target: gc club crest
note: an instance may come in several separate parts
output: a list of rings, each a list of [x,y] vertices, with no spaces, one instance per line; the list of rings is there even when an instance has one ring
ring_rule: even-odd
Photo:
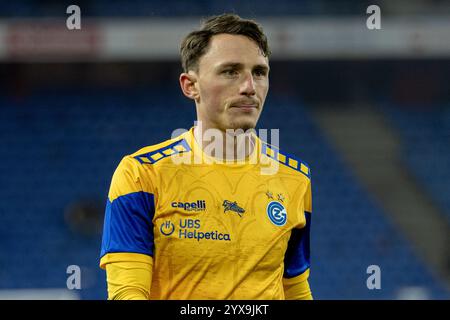
[[[287,220],[287,212],[285,208],[280,202],[276,201],[271,201],[268,205],[266,210],[269,218],[272,223],[277,226],[284,226]]]
[[[168,236],[172,234],[175,230],[175,226],[172,222],[168,221],[167,221],[163,223],[162,222],[160,229],[161,233],[166,236]]]
[[[232,202],[228,200],[224,200],[223,205],[224,209],[224,213],[226,213],[226,211],[233,211],[237,213],[241,218],[244,212],[245,214],[245,210],[242,208],[238,206],[236,201]]]

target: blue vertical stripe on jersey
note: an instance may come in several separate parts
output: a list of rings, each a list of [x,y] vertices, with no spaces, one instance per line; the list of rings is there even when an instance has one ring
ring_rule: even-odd
[[[305,216],[306,222],[305,226],[301,229],[293,229],[289,240],[287,249],[285,254],[284,265],[284,278],[292,278],[302,274],[310,267],[310,236],[311,212],[305,212]]]
[[[148,254],[147,255],[153,256],[154,237],[152,220],[154,215],[155,208],[154,201],[154,195],[146,192],[135,192],[121,196],[110,202],[108,198],[105,213],[104,227],[100,258],[108,253],[123,252]]]

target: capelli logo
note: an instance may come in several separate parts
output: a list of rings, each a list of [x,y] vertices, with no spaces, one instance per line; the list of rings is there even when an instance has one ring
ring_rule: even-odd
[[[171,205],[174,208],[181,208],[185,210],[186,211],[205,211],[206,209],[206,201],[204,200],[196,200],[198,201],[190,202],[172,202]]]

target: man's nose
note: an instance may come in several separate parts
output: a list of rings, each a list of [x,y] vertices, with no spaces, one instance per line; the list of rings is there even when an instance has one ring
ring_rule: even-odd
[[[246,73],[244,77],[243,82],[241,85],[240,90],[240,94],[250,96],[255,95],[256,91],[255,90],[255,85],[253,77],[251,73]]]

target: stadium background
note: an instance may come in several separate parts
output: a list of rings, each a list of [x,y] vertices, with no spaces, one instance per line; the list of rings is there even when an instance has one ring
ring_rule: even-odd
[[[0,1],[0,299],[106,299],[105,273],[98,266],[103,212],[111,176],[121,157],[140,148],[166,139],[175,128],[190,128],[195,118],[194,105],[181,95],[177,79],[181,69],[178,56],[179,40],[206,15],[233,12],[259,21],[268,33],[273,56],[271,60],[271,87],[259,128],[280,128],[280,147],[310,163],[313,179],[312,269],[310,283],[315,299],[448,299],[450,295],[449,223],[450,215],[450,3],[446,1],[350,1],[305,0],[253,1],[165,1],[85,0],[73,2],[20,0]],[[66,27],[66,9],[72,3],[81,7],[81,30],[68,31]],[[381,30],[368,30],[366,9],[372,3],[381,7]],[[81,269],[81,290],[67,290],[68,265],[78,265]],[[366,285],[369,265],[378,265],[381,270],[381,290],[369,290]]]

